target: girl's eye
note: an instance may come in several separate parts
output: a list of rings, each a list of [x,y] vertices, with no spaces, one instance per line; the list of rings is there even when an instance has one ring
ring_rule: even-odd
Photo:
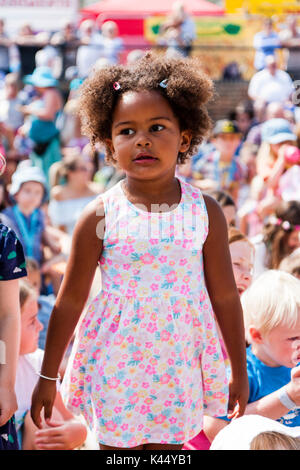
[[[133,129],[127,128],[123,129],[120,132],[120,134],[125,135],[132,135],[134,133]]]
[[[156,131],[160,131],[164,129],[164,126],[159,124],[155,124],[151,126],[151,131],[158,132]]]

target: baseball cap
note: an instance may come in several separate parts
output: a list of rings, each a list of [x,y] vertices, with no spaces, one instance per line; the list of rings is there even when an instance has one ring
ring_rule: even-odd
[[[293,132],[290,124],[288,120],[281,118],[273,118],[263,123],[261,129],[261,133],[262,141],[273,144],[276,144],[288,141],[297,141],[297,136]]]
[[[221,134],[240,134],[240,131],[234,121],[224,119],[222,120],[217,120],[213,130],[213,135],[215,136]]]

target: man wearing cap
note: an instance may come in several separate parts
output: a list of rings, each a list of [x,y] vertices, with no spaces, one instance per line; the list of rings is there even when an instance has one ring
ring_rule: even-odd
[[[279,69],[277,65],[276,59],[272,54],[265,59],[266,64],[264,69],[254,74],[250,81],[248,89],[248,95],[253,101],[260,100],[264,101],[265,103],[278,102],[286,102],[290,100],[293,93],[295,91],[292,80],[289,74],[283,70]]]
[[[242,135],[234,122],[229,120],[220,120],[216,122],[213,132],[213,136],[211,140],[214,147],[210,151],[199,158],[195,164],[193,170],[193,176],[195,180],[195,184],[204,190],[219,189],[229,192],[236,201],[238,195],[239,185],[246,177],[247,170],[244,164],[239,160],[238,153],[238,149],[241,143]]]

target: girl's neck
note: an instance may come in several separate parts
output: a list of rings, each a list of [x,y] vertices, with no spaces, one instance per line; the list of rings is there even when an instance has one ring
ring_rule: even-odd
[[[145,204],[148,208],[151,208],[151,204],[167,204],[171,206],[174,204],[179,203],[181,198],[181,188],[178,179],[174,176],[171,178],[165,178],[158,181],[136,180],[126,177],[123,183],[123,188],[126,194],[129,198],[131,202],[136,203]]]

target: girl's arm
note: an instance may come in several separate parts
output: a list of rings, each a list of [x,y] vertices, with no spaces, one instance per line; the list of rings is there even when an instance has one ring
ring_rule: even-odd
[[[98,261],[102,253],[103,241],[103,232],[104,216],[103,203],[97,198],[89,204],[85,209],[76,226],[73,234],[71,251],[63,281],[49,322],[47,335],[45,352],[41,373],[48,377],[57,377],[59,367],[66,349],[75,329],[87,299],[91,287]],[[33,393],[32,400],[31,416],[35,424],[40,427],[41,423],[40,414],[41,409],[45,407],[45,419],[50,418],[52,409],[56,394],[56,382],[40,378]]]
[[[19,287],[19,282],[17,278],[13,280],[0,281],[0,411],[0,426],[4,425],[11,417],[17,408],[17,403],[14,390],[17,362],[19,351],[20,325]]]
[[[209,218],[209,232],[203,248],[204,268],[206,284],[212,306],[220,327],[230,361],[231,369],[231,377],[229,402],[228,411],[233,411],[237,400],[239,404],[238,416],[241,416],[244,412],[248,400],[249,390],[246,363],[246,351],[245,334],[242,309],[238,292],[234,278],[229,248],[226,221],[222,210],[218,203],[211,196],[204,196]],[[236,414],[228,416],[234,417]]]

